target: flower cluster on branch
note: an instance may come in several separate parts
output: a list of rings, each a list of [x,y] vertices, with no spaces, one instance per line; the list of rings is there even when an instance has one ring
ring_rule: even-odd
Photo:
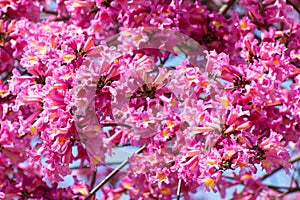
[[[122,0],[96,0],[18,1],[0,0],[0,175],[0,199],[83,199],[87,197],[97,181],[106,176],[111,170],[105,163],[105,155],[113,155],[113,149],[122,146],[144,147],[142,151],[128,157],[128,168],[106,181],[111,184],[101,187],[102,199],[117,199],[126,194],[133,199],[169,199],[182,196],[187,199],[201,187],[205,191],[219,192],[224,199],[228,188],[243,185],[243,190],[233,192],[233,199],[256,199],[289,198],[290,192],[300,196],[296,171],[299,158],[290,159],[299,153],[300,91],[300,7],[297,0],[215,0],[211,1],[155,0],[148,1]],[[267,184],[262,181],[281,169],[292,172],[290,185],[281,187]],[[60,186],[69,175],[73,178],[71,186]],[[199,56],[193,58],[191,48],[196,45]],[[258,166],[267,173],[264,177],[257,176]],[[183,56],[182,62],[177,65],[175,56]],[[173,34],[175,31],[190,39]],[[119,44],[122,53],[114,49]],[[162,32],[151,32],[152,28]],[[180,43],[177,38],[186,40]]]

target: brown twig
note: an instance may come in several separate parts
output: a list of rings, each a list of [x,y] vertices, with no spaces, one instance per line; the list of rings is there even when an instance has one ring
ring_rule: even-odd
[[[292,187],[278,186],[268,185],[264,185],[278,192],[282,192],[281,198],[282,197],[289,193],[294,193],[292,192],[300,191],[300,189],[297,185],[297,187]],[[270,173],[265,175],[262,177],[262,181],[267,178],[269,177],[280,170],[283,169],[283,166],[282,166],[275,169]],[[290,159],[289,163],[294,163],[300,160],[300,154]],[[227,176],[224,177],[231,180],[236,180],[235,178]],[[287,189],[287,191],[283,192],[279,190],[282,189]],[[242,181],[237,184],[239,184],[243,185],[244,184]],[[229,199],[232,200],[233,200],[233,198]]]
[[[279,197],[281,198],[286,195],[291,193],[300,191],[300,188],[296,187],[290,187],[278,186],[270,185],[266,185],[267,187],[280,193],[282,194]],[[284,192],[280,190],[285,189],[286,191]]]
[[[229,9],[229,8],[233,6],[236,0],[231,0],[229,1],[225,4],[224,4],[219,8],[218,13],[223,15],[227,14],[226,13]]]
[[[263,176],[262,179],[263,180],[264,180],[275,173],[284,168],[282,167],[284,166],[281,166],[275,169],[270,173]],[[300,160],[300,154],[292,158],[289,162],[292,163],[296,162]]]
[[[182,179],[179,179],[178,184],[176,196],[176,200],[180,200],[180,196],[182,184]]]
[[[130,129],[133,127],[129,125],[124,123],[112,122],[101,122],[99,123],[105,127],[116,126],[120,126],[125,127]]]
[[[106,183],[116,174],[128,163],[128,159],[127,159],[124,161],[115,169],[99,183],[90,193],[85,199],[85,200],[89,200],[102,186]],[[146,146],[144,145],[134,153],[138,154],[141,153],[145,148]]]
[[[57,16],[60,14],[56,11],[48,10],[44,8],[42,10],[43,13]],[[56,18],[52,21],[66,21],[70,19],[70,18],[69,14],[68,16],[62,16],[58,18]]]
[[[97,167],[96,169],[93,173],[91,181],[91,188],[93,188],[95,184],[96,180],[97,171]]]
[[[47,14],[56,15],[57,17],[58,13],[57,11],[46,10],[48,9],[43,8],[42,11],[43,12]]]

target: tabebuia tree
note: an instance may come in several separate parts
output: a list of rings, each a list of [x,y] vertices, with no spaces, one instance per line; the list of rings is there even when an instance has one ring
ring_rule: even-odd
[[[216,198],[249,199],[297,199],[300,195],[299,179],[300,143],[300,2],[296,0],[215,0],[211,1],[189,0],[67,0],[31,0],[0,0],[0,192],[0,199],[103,199],[107,200],[126,199],[194,199],[209,198],[205,194],[211,191],[220,194]],[[116,150],[123,151],[121,163],[114,163]],[[285,174],[278,184],[273,184],[277,173]]]

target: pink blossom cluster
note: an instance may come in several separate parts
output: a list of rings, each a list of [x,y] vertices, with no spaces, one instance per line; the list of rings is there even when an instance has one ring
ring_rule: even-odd
[[[105,164],[105,154],[111,155],[114,148],[124,146],[145,147],[141,154],[133,154],[128,160],[128,169],[118,177],[119,181],[111,180],[109,185],[102,187],[102,199],[117,199],[126,194],[133,199],[170,199],[176,196],[179,190],[184,199],[192,199],[191,194],[201,188],[205,191],[219,192],[223,199],[228,188],[243,185],[243,190],[233,192],[233,199],[271,199],[277,197],[289,198],[290,193],[300,194],[297,180],[290,184],[287,192],[263,182],[267,177],[258,177],[258,166],[271,176],[277,169],[292,170],[299,159],[292,160],[292,156],[299,154],[300,88],[300,7],[297,1],[279,0],[248,1],[216,0],[207,2],[171,0],[133,1],[116,0],[18,1],[0,0],[0,174],[0,199],[84,199],[103,174],[93,172]],[[166,30],[171,30],[185,35],[200,46],[197,53],[205,59],[196,63],[187,47],[193,43],[187,40],[180,43]],[[181,64],[168,67],[164,65],[177,55],[171,51],[170,43],[186,56]],[[163,31],[159,35],[161,46],[157,46],[155,35],[148,31],[150,27]],[[73,185],[64,187],[58,185],[69,175],[73,177]],[[151,48],[143,48],[148,41],[153,42]],[[115,49],[115,44],[121,44],[121,53]],[[75,169],[70,167],[79,162]]]

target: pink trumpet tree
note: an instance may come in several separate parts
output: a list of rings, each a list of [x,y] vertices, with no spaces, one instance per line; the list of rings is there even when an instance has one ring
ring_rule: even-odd
[[[113,200],[128,197],[132,199],[200,199],[200,194],[211,191],[219,193],[221,198],[227,198],[230,192],[232,199],[287,199],[300,196],[299,177],[300,145],[300,5],[298,0],[214,0],[210,1],[192,0],[128,0],[55,0],[0,0],[0,199],[98,199]],[[108,157],[114,155],[114,150],[129,146],[134,153],[116,167],[106,162]],[[284,185],[273,185],[268,182],[280,170],[286,171],[289,178]]]

